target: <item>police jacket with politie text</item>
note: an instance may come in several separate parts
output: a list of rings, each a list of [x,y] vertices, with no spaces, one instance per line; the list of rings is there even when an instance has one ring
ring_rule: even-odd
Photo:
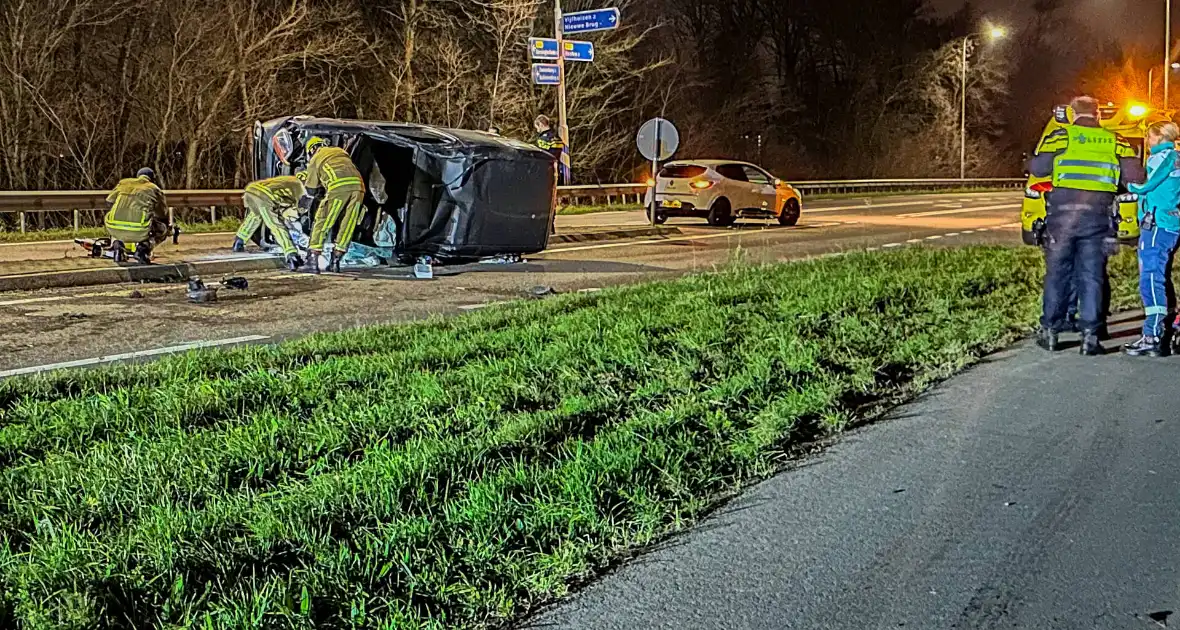
[[[1053,175],[1057,158],[1067,150],[1070,136],[1070,127],[1065,127],[1054,131],[1044,138],[1036,154],[1028,161],[1028,170],[1034,177],[1049,177]],[[1114,202],[1115,192],[1088,190],[1060,186],[1056,186],[1047,196],[1051,212],[1052,206],[1083,205],[1097,210],[1108,211]],[[1144,172],[1142,162],[1135,154],[1133,147],[1121,137],[1116,137],[1116,142],[1113,148],[1119,167],[1118,185],[1125,188],[1129,184],[1144,181]],[[1095,117],[1078,117],[1073,126],[1101,129],[1099,122]]]

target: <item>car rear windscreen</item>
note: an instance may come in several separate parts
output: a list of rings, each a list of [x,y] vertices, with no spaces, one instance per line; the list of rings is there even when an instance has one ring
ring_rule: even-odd
[[[691,165],[670,165],[662,168],[658,175],[663,178],[682,179],[693,178],[704,174],[708,170],[704,167]]]

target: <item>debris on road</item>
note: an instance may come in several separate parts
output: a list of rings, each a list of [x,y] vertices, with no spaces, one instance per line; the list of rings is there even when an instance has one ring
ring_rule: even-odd
[[[413,268],[414,276],[419,279],[433,279],[433,271],[432,262],[429,257],[420,257]]]
[[[508,254],[489,258],[481,259],[478,263],[489,265],[504,265],[519,264],[525,261],[521,255],[517,254]]]
[[[191,303],[202,304],[212,303],[217,301],[217,289],[211,289],[206,286],[200,278],[193,278],[188,284],[187,298]]]
[[[143,299],[144,297],[143,293],[138,290],[134,290],[128,295],[129,299]]]
[[[247,290],[249,287],[249,283],[246,278],[239,276],[225,277],[220,283],[226,288],[236,290]]]
[[[557,294],[557,292],[552,286],[534,286],[529,291],[529,296],[536,298],[541,298]]]

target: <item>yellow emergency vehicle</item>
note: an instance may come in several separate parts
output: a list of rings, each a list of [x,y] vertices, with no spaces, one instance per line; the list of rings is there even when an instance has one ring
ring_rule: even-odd
[[[1172,120],[1173,111],[1152,109],[1139,103],[1125,106],[1107,106],[1099,109],[1100,124],[1103,128],[1119,135],[1134,148],[1138,158],[1145,159],[1145,142],[1146,130],[1155,122]],[[1026,185],[1021,215],[1023,243],[1031,245],[1039,245],[1043,234],[1046,213],[1045,194],[1052,190],[1052,177],[1039,178],[1029,175]],[[1118,211],[1120,219],[1118,234],[1119,240],[1132,241],[1139,239],[1139,228],[1137,218],[1137,197],[1120,190],[1118,201]],[[1065,105],[1055,108],[1054,116],[1046,126],[1041,137],[1041,141],[1054,131],[1072,122],[1074,118],[1072,109]]]

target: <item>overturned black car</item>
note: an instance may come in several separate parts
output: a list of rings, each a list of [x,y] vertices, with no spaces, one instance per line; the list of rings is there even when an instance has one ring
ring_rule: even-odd
[[[505,255],[528,255],[546,249],[556,208],[555,162],[550,154],[526,143],[482,132],[450,129],[413,124],[300,117],[288,117],[256,123],[253,140],[256,179],[294,173],[305,166],[304,144],[312,135],[324,138],[329,144],[347,149],[366,182],[365,214],[357,228],[355,242],[373,246],[373,235],[384,215],[392,218],[395,228],[394,250],[398,259],[407,263],[422,257],[455,262]]]

